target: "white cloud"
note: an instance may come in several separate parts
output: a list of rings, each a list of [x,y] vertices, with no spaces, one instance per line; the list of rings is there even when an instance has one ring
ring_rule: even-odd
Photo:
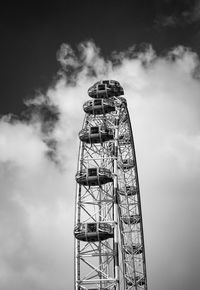
[[[5,163],[9,162],[13,162],[21,166],[27,167],[27,166],[32,168],[37,166],[38,167],[44,154],[47,149],[47,147],[35,130],[33,126],[30,126],[19,122],[12,124],[6,121],[2,121],[0,124],[0,129],[1,133],[0,138],[0,149],[1,153],[0,157],[0,161]]]
[[[47,92],[48,102],[56,106],[60,114],[59,119],[48,133],[42,132],[42,118],[32,118],[28,123],[18,121],[12,123],[2,118],[0,124],[0,145],[1,211],[0,288],[6,290],[31,289],[69,289],[73,287],[73,219],[75,188],[75,176],[78,150],[78,132],[81,128],[84,115],[81,104],[88,99],[87,88],[101,78],[117,79],[124,88],[132,121],[138,164],[144,221],[149,289],[159,290],[186,289],[198,289],[198,279],[199,256],[198,246],[200,239],[198,228],[199,211],[198,198],[200,183],[199,179],[200,171],[200,100],[199,96],[200,84],[195,72],[200,63],[196,53],[180,46],[174,49],[165,56],[157,56],[151,47],[142,52],[135,52],[133,48],[126,52],[115,53],[110,60],[105,60],[100,54],[100,50],[91,42],[81,43],[76,54],[69,45],[62,45],[58,58],[66,72],[60,75],[56,85]],[[58,166],[47,157],[48,147],[46,140],[56,140],[56,161],[63,166]],[[41,95],[37,98],[26,103],[37,106],[46,101],[46,97]]]

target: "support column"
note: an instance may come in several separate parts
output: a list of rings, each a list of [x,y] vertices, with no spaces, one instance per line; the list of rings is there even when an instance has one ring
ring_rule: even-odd
[[[118,290],[120,289],[119,280],[119,257],[118,232],[118,200],[117,193],[118,181],[117,168],[118,148],[118,137],[119,123],[119,119],[118,115],[115,119],[115,126],[114,145],[114,187],[113,191],[114,199],[114,255],[115,253],[114,260],[114,270],[116,282],[116,290]]]

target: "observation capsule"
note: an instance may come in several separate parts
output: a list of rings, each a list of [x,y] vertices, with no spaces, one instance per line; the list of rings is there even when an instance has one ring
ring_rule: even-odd
[[[127,279],[127,284],[130,286],[134,285],[135,287],[135,285],[142,286],[146,283],[145,282],[144,277],[136,276],[135,278],[129,277]]]
[[[115,96],[119,96],[124,94],[124,91],[119,82],[112,80],[104,80],[96,83],[88,89],[88,95],[93,98],[109,98]]]
[[[101,222],[97,223],[82,223],[76,226],[74,230],[74,234],[76,239],[83,241],[91,242],[95,242],[105,240],[113,237],[114,235],[113,228],[110,224],[106,223],[102,223]]]
[[[85,102],[83,106],[83,110],[88,114],[98,115],[110,113],[110,112],[115,111],[115,105],[113,100],[105,99],[97,98],[99,99],[95,99],[91,100]]]
[[[124,170],[128,170],[134,167],[135,165],[135,163],[133,159],[123,159],[119,166],[120,167],[121,166]]]
[[[130,134],[126,133],[119,136],[119,144],[122,145],[127,145],[131,143]]]
[[[123,216],[122,219],[125,224],[135,224],[139,223],[141,219],[140,215],[132,215],[128,216]]]
[[[92,126],[87,129],[82,129],[79,133],[79,137],[82,142],[89,143],[102,143],[106,141],[112,140],[114,137],[112,129],[109,129],[105,127],[101,126]]]
[[[131,246],[125,246],[125,252],[128,254],[137,254],[135,255],[140,254],[144,251],[143,250],[142,245],[140,244],[135,244]]]
[[[121,189],[120,191],[119,189],[119,194],[122,195],[132,196],[137,194],[137,188],[133,186],[126,186],[125,190]]]
[[[80,184],[86,186],[95,186],[105,184],[113,181],[113,178],[110,170],[106,168],[98,167],[94,167],[92,168],[82,169],[82,170],[77,172],[76,177],[76,181]]]

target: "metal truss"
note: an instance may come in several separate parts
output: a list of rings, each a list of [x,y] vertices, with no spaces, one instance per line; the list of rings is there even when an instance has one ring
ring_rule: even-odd
[[[84,104],[84,109],[86,113],[82,129],[79,134],[80,141],[80,146],[77,172],[76,177],[77,185],[75,219],[74,233],[75,237],[75,260],[74,264],[75,282],[74,290],[103,290],[107,289],[114,290],[147,290],[147,285],[145,255],[143,227],[139,185],[136,158],[131,125],[126,100],[118,95],[115,88],[115,95],[112,95],[112,86],[114,81],[105,81],[97,83],[95,88],[96,100],[90,101]],[[98,95],[98,85],[105,88],[106,96],[108,96],[106,89],[110,88],[109,95],[109,99],[104,98],[102,91],[100,97]],[[94,90],[90,88],[90,93]]]

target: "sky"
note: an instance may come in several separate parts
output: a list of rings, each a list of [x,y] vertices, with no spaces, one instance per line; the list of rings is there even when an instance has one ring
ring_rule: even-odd
[[[200,175],[200,63],[199,56],[200,52],[199,39],[200,1],[179,0],[129,1],[94,1],[58,1],[52,5],[46,1],[39,4],[31,1],[7,2],[0,12],[1,45],[0,50],[1,75],[0,122],[0,238],[1,242],[0,255],[0,290],[61,290],[73,288],[73,234],[75,191],[75,177],[79,147],[78,133],[81,128],[84,115],[82,104],[88,99],[87,90],[93,83],[100,79],[115,79],[120,82],[124,89],[131,118],[136,149],[141,195],[146,251],[148,282],[148,290],[197,290],[199,283],[200,253],[199,203]]]

